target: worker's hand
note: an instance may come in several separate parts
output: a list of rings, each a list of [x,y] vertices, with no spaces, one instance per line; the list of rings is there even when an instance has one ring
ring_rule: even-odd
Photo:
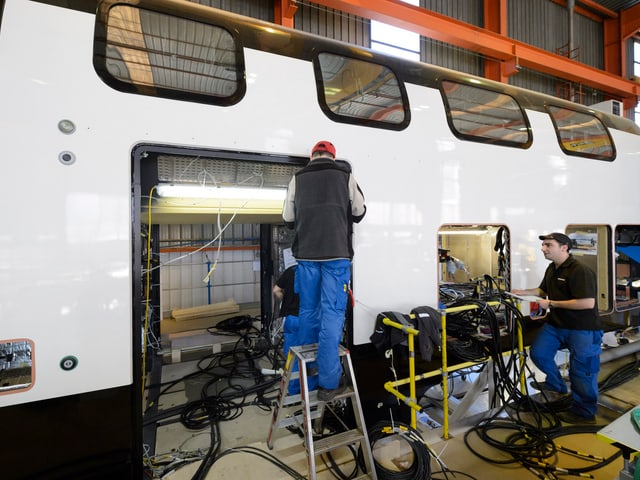
[[[547,298],[545,299],[541,299],[537,301],[538,304],[542,309],[547,310],[549,309],[549,304],[552,302]]]

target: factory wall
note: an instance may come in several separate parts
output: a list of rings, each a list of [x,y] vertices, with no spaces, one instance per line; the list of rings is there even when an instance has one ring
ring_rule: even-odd
[[[507,0],[507,36],[551,52],[565,55],[596,68],[604,68],[603,24],[579,14],[573,14],[573,50],[568,52],[569,14],[565,7],[549,0]],[[294,28],[304,31],[366,47],[370,47],[370,20],[345,13],[309,2],[300,2],[294,17]],[[570,83],[532,70],[523,69],[508,80],[511,84],[589,105],[605,100],[602,93],[592,88]],[[484,60],[481,54],[422,36],[421,41],[421,61],[481,76],[484,72]],[[484,25],[484,2],[480,0],[420,0],[421,7],[479,27]],[[198,3],[269,21],[274,21],[274,3],[267,0],[236,1],[212,0],[192,0]]]

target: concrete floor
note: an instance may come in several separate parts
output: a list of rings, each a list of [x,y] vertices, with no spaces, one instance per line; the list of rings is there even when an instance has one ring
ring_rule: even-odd
[[[535,478],[532,472],[518,464],[499,465],[482,460],[471,452],[464,442],[464,433],[489,413],[485,409],[486,399],[479,395],[468,415],[450,425],[450,436],[446,441],[442,437],[442,428],[428,428],[419,423],[418,428],[425,441],[450,472],[455,471],[456,477],[437,472],[442,468],[432,457],[431,462],[432,478],[465,478],[483,480]],[[233,420],[220,422],[222,451],[248,446],[268,453],[306,477],[308,473],[302,438],[284,428],[277,431],[273,450],[267,449],[266,440],[273,414],[254,405],[243,408],[241,416]],[[278,480],[292,477],[263,458],[245,451],[236,451],[222,457],[213,464],[205,479],[228,480]],[[206,451],[210,442],[209,429],[198,431],[187,430],[179,421],[156,427],[155,454],[170,453],[175,450],[190,451],[198,449]],[[600,396],[601,406],[597,416],[599,425],[607,425],[627,409],[640,404],[640,379],[635,379]],[[618,450],[596,435],[590,433],[561,437],[562,445],[596,456],[609,457]],[[401,457],[411,451],[407,443],[390,440],[382,445],[374,444],[374,458],[381,464]],[[177,384],[170,394],[161,395],[158,406],[161,410],[181,405],[194,396],[187,386]],[[196,362],[182,362],[162,367],[163,381],[180,378],[195,369]],[[604,480],[615,480],[624,466],[623,458],[618,458],[607,466],[591,472],[592,478]],[[591,463],[565,454],[559,454],[556,458],[556,465],[571,468],[582,468]],[[191,479],[198,467],[198,463],[192,463],[176,470],[165,478],[176,480]],[[340,462],[344,462],[343,472],[349,473],[354,466],[347,450],[336,451]],[[317,480],[337,478],[317,459]],[[497,453],[481,441],[473,442],[473,447],[493,458]],[[613,363],[603,367],[603,372],[616,370],[617,366]],[[433,413],[437,418],[437,409]]]

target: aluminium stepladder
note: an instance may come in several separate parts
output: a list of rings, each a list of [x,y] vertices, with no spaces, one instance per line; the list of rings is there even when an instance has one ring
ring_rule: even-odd
[[[337,395],[332,401],[350,398],[356,424],[356,428],[314,440],[314,425],[321,425],[327,401],[325,402],[317,399],[317,391],[309,391],[307,381],[307,364],[316,361],[317,344],[301,346],[292,347],[288,353],[279,391],[277,404],[274,409],[272,422],[267,440],[267,446],[272,450],[275,438],[275,434],[278,429],[294,425],[300,426],[303,432],[309,475],[309,480],[316,480],[316,455],[327,453],[340,447],[355,444],[360,444],[367,473],[360,476],[355,480],[366,479],[377,480],[374,461],[363,415],[349,351],[341,345],[339,349],[339,353],[347,387],[344,392]],[[291,379],[292,369],[296,359],[298,359],[301,393],[297,395],[288,395],[288,386]],[[284,408],[298,403],[302,405],[302,413],[283,418]]]

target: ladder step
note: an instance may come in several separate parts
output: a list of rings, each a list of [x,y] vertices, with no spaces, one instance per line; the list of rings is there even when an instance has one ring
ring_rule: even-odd
[[[314,453],[317,455],[336,449],[339,447],[361,442],[364,438],[364,435],[358,429],[348,431],[322,438],[313,442],[314,448]]]
[[[316,360],[317,352],[317,344],[310,344],[308,345],[298,346],[290,348],[294,351],[306,362],[312,362]],[[340,345],[339,348],[339,356],[341,357],[348,354],[349,352],[344,346]]]
[[[345,389],[328,401],[318,399],[318,390],[309,391],[307,379],[311,376],[317,375],[317,368],[309,368],[317,359],[317,344],[290,347],[277,401],[274,408],[271,426],[267,439],[267,446],[272,449],[276,430],[295,425],[303,432],[309,475],[309,480],[317,480],[315,457],[338,448],[358,443],[363,454],[364,466],[357,465],[369,473],[357,477],[355,480],[377,480],[376,470],[370,443],[367,434],[349,350],[341,345],[339,349],[340,361],[343,371]],[[340,420],[339,415],[327,403],[351,398],[350,406],[354,412],[355,429],[318,439],[314,432],[323,430],[321,423],[327,409]],[[286,395],[292,375],[299,375],[293,371],[294,360],[297,360],[300,368],[300,381],[301,393],[296,395]],[[302,411],[285,416],[284,407],[296,410],[298,403]]]
[[[284,407],[294,405],[302,402],[302,397],[300,393],[295,395],[289,395],[282,399],[282,406]],[[344,391],[334,397],[331,402],[338,400],[347,398],[355,396],[355,392],[351,386],[347,386]],[[310,406],[314,406],[325,402],[317,399],[317,390],[309,391],[309,399],[308,399]]]
[[[322,400],[318,400],[317,395],[317,391],[311,391],[309,397],[309,401],[311,406],[327,403],[333,402],[335,401],[352,397],[355,397],[355,392],[351,386],[347,386],[344,391],[340,393],[335,395],[330,401],[326,402]]]
[[[277,424],[277,428],[283,428],[294,425],[298,426],[303,425],[304,419],[303,412],[290,416],[283,419]],[[322,416],[322,412],[318,410],[311,411],[311,419],[313,420]]]

